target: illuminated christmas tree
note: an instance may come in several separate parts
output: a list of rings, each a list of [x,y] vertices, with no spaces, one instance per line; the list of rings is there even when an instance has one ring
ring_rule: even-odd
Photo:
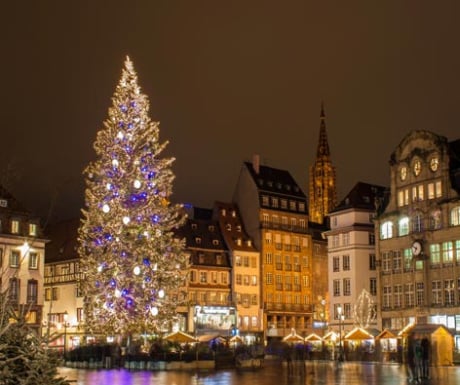
[[[98,132],[94,147],[98,159],[89,164],[84,173],[86,181],[85,204],[82,222],[79,229],[79,252],[84,279],[82,285],[85,301],[84,315],[87,328],[93,333],[102,332],[107,335],[132,335],[136,333],[156,333],[168,329],[177,318],[176,310],[186,298],[180,290],[184,288],[189,263],[184,252],[184,241],[176,238],[174,232],[185,220],[181,205],[172,204],[170,200],[174,175],[170,167],[175,158],[162,158],[158,157],[168,143],[159,144],[159,123],[151,121],[148,115],[149,105],[147,96],[141,92],[132,62],[127,57],[120,81],[116,88],[104,127]]]

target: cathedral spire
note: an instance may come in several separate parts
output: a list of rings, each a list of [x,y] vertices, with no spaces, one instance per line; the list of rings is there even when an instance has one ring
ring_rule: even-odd
[[[326,128],[325,119],[324,104],[325,103],[321,102],[320,124],[320,133],[318,145],[317,150],[317,157],[329,157],[330,153],[327,135]]]
[[[309,217],[310,221],[322,224],[325,220],[327,215],[336,205],[336,171],[331,161],[325,121],[324,102],[321,103],[320,124],[320,132],[316,158],[314,164],[310,166],[309,177]]]

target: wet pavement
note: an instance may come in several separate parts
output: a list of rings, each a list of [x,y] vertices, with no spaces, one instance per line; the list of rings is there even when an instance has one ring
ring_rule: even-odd
[[[376,385],[419,385],[409,381],[406,369],[402,364],[389,364],[354,362],[307,361],[305,365],[298,362],[289,367],[278,362],[266,362],[263,369],[252,371],[220,370],[198,371],[131,371],[123,369],[99,370],[60,368],[60,374],[78,385],[152,385],[248,385],[332,385],[359,385],[363,384]],[[422,380],[419,384],[436,385],[455,385],[460,384],[460,367],[456,366],[431,368],[430,378]]]

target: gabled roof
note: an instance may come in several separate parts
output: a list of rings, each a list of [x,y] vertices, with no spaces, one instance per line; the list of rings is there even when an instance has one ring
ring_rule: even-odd
[[[240,216],[239,210],[237,205],[232,203],[215,202],[214,207],[214,217],[219,223],[222,234],[229,249],[233,250],[248,251],[256,251],[253,241],[246,233],[243,222]]]
[[[259,191],[264,192],[295,197],[305,200],[306,196],[288,171],[274,168],[262,165],[258,166],[258,173],[254,168],[252,163],[248,162],[244,162],[244,163],[253,179]]]
[[[362,182],[358,182],[346,196],[330,213],[334,213],[348,209],[360,209],[372,211],[376,211],[381,207],[386,195],[385,193],[388,188],[381,186]]]
[[[24,207],[7,189],[0,185],[0,200],[4,201],[0,206],[0,212],[12,212],[29,216],[31,215],[31,212]]]

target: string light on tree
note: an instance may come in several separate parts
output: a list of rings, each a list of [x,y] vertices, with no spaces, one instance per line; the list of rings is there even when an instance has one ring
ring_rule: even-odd
[[[147,96],[141,92],[132,62],[127,58],[103,128],[98,132],[94,147],[98,159],[89,164],[85,171],[86,181],[85,204],[82,223],[79,230],[79,253],[85,278],[82,284],[85,297],[85,321],[92,332],[103,332],[109,335],[129,335],[146,332],[155,333],[164,329],[166,324],[177,317],[176,308],[184,303],[186,297],[179,292],[184,287],[188,268],[188,261],[184,251],[184,241],[176,239],[174,231],[184,222],[181,205],[171,204],[172,184],[174,175],[171,169],[174,158],[161,158],[160,154],[168,143],[159,143],[159,123],[151,121],[148,115],[149,107]]]

